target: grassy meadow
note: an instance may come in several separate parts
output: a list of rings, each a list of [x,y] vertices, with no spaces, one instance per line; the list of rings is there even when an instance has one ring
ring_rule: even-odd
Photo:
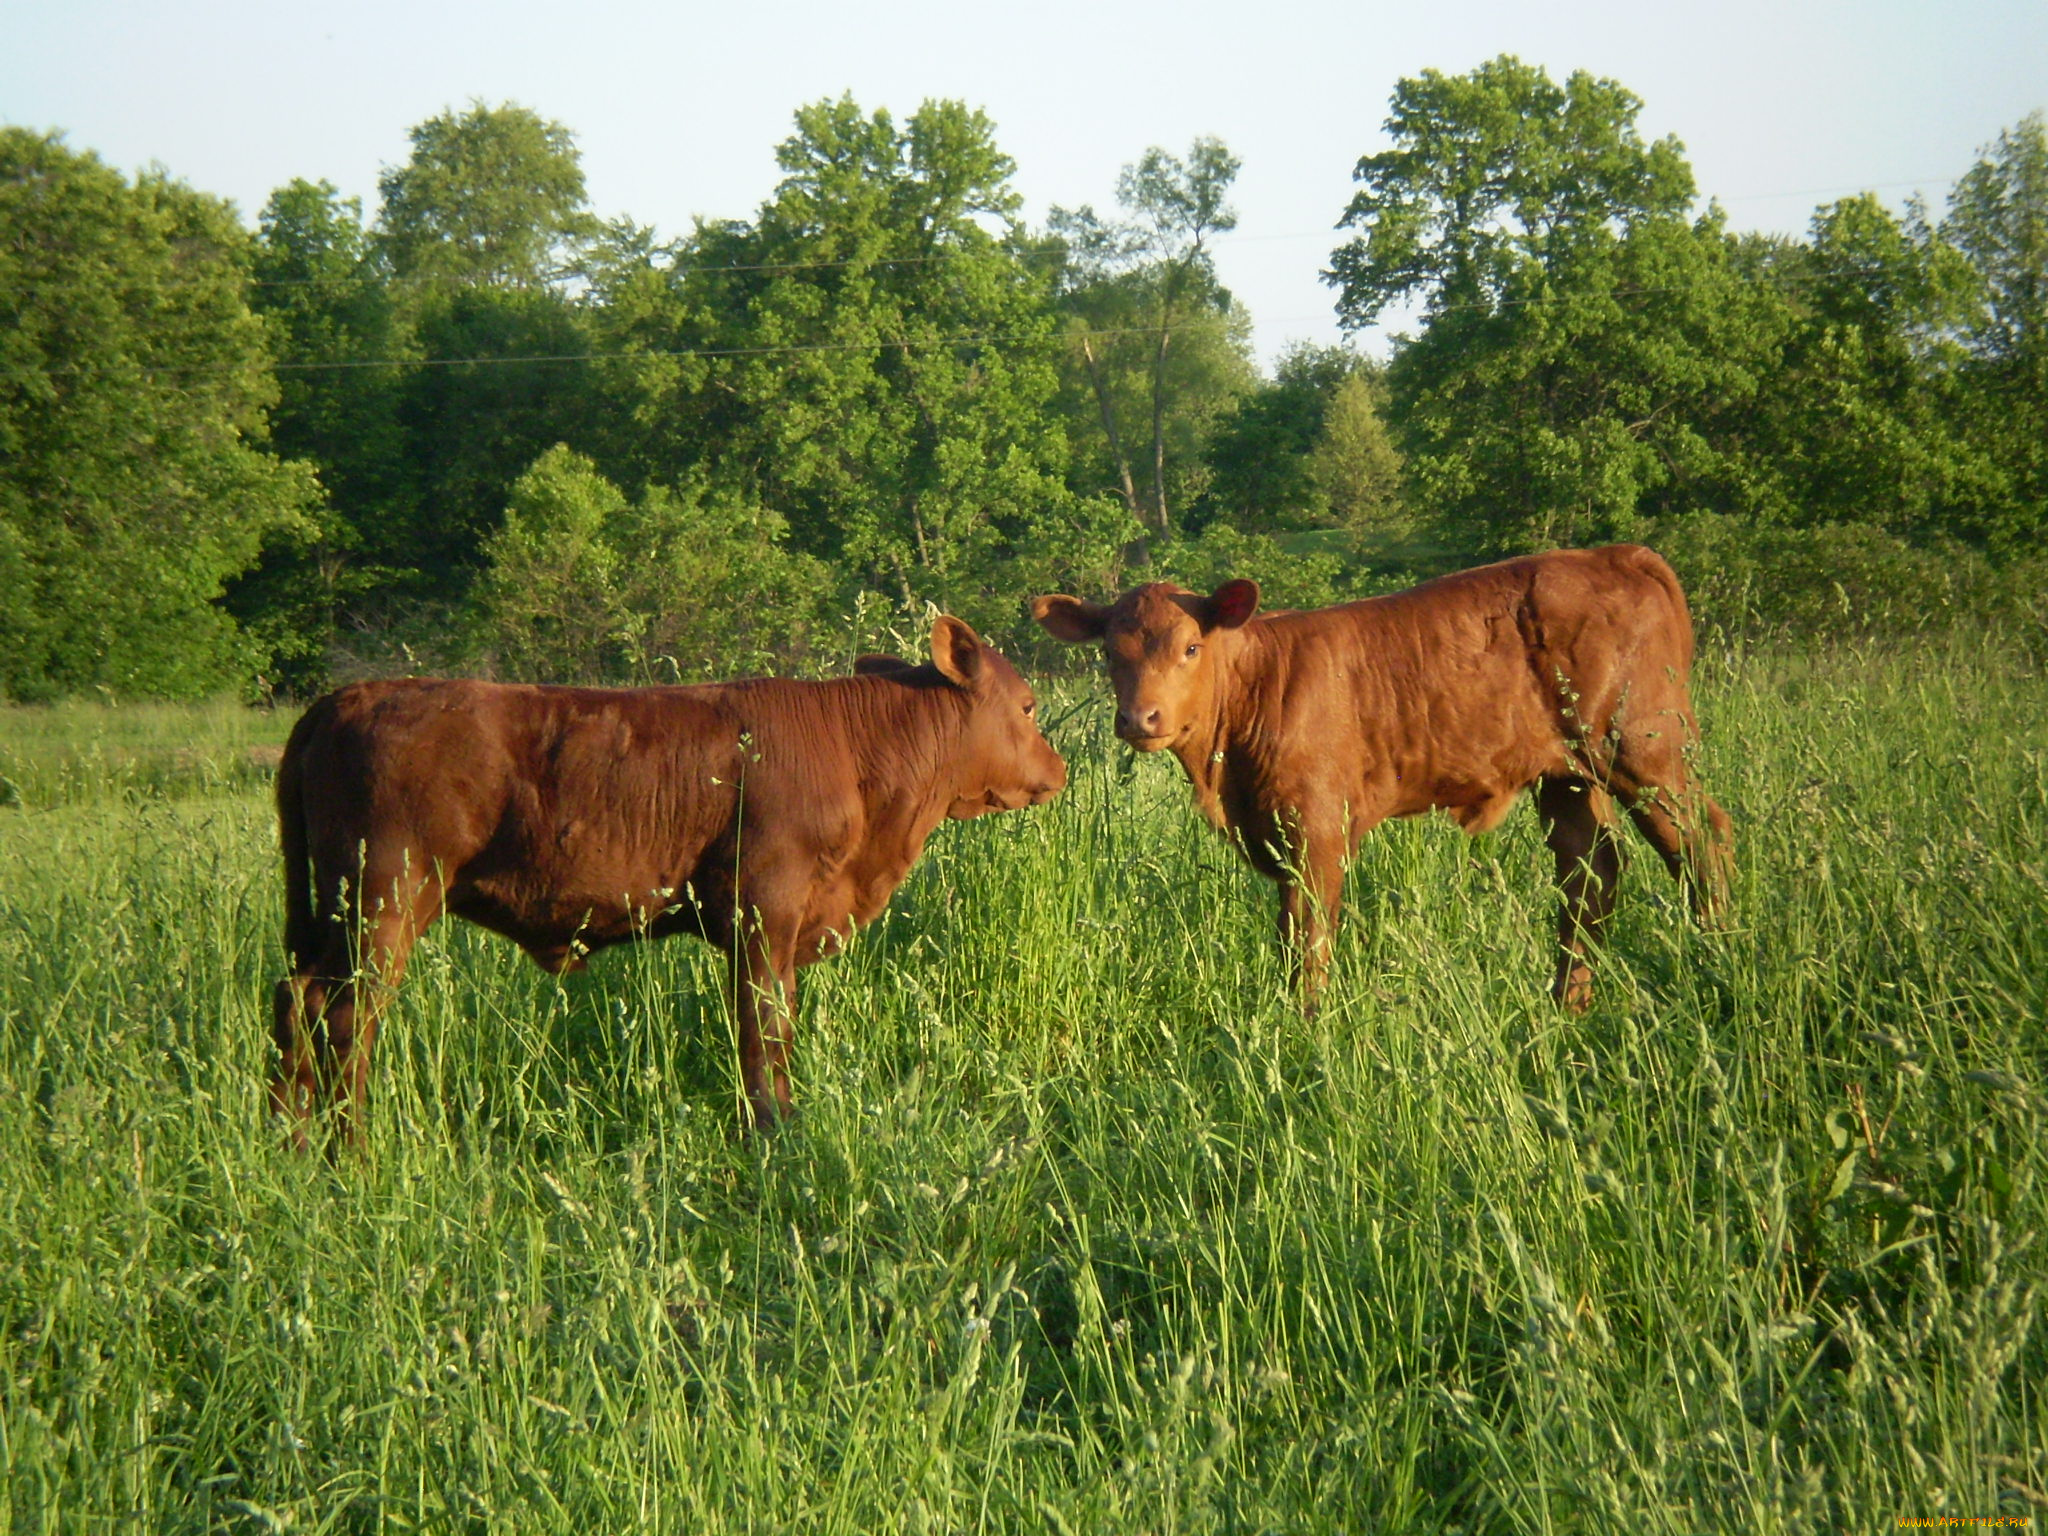
[[[1176,767],[1117,747],[1095,683],[1050,689],[1073,785],[1048,808],[941,828],[891,909],[845,957],[804,973],[796,1124],[767,1144],[742,1142],[719,957],[689,939],[612,953],[560,983],[479,930],[444,923],[424,942],[380,1043],[366,1148],[335,1163],[289,1153],[264,1113],[270,987],[280,969],[280,883],[264,772],[286,716],[99,708],[0,712],[0,1503],[14,1532],[195,1531],[761,1532],[1880,1531],[1906,1518],[2048,1516],[2048,677],[1992,647],[1701,657],[1707,783],[1738,821],[1737,926],[1703,936],[1637,838],[1597,1004],[1579,1020],[1549,1006],[1550,862],[1528,809],[1476,842],[1437,820],[1381,828],[1354,868],[1329,1004],[1306,1025],[1286,1000],[1268,890],[1197,823]]]

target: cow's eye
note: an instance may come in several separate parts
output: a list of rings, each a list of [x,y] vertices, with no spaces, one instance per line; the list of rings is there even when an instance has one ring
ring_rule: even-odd
[[[1027,717],[1032,716],[1035,712],[1036,706],[1035,701],[1027,701],[1023,707],[1023,712]]]
[[[1184,655],[1186,659],[1191,660],[1196,657],[1201,648],[1199,643],[1190,643],[1186,648]]]

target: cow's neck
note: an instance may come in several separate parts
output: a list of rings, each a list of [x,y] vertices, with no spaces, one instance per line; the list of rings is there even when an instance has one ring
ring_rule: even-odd
[[[856,735],[876,760],[861,764],[861,793],[871,825],[889,825],[915,839],[918,846],[945,817],[959,775],[964,712],[946,707],[941,695],[890,684],[866,690],[867,706],[875,712],[870,729]],[[908,785],[924,786],[917,794],[905,793]]]
[[[1229,752],[1219,732],[1216,739],[1198,742],[1191,739],[1176,744],[1173,750],[1190,780],[1197,810],[1214,826],[1220,829],[1228,825],[1223,800]]]
[[[1228,806],[1233,779],[1254,771],[1249,755],[1258,735],[1254,722],[1238,718],[1238,713],[1247,707],[1257,692],[1243,686],[1237,675],[1249,656],[1234,656],[1212,672],[1211,691],[1203,711],[1204,725],[1178,742],[1171,748],[1189,778],[1198,811],[1217,829],[1226,829],[1231,822]]]

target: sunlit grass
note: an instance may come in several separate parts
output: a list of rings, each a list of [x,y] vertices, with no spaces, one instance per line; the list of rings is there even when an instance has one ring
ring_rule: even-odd
[[[1739,822],[1738,927],[1701,936],[1644,849],[1634,856],[1598,1003],[1577,1021],[1547,1005],[1548,859],[1528,812],[1478,843],[1437,822],[1381,828],[1356,867],[1329,1005],[1305,1026],[1284,997],[1267,890],[1196,823],[1176,770],[1123,755],[1097,705],[1059,726],[1074,785],[1049,808],[942,829],[890,911],[841,959],[806,972],[794,1127],[764,1146],[742,1142],[718,956],[685,939],[612,954],[560,984],[477,930],[442,925],[424,943],[380,1045],[367,1149],[336,1164],[286,1154],[261,1111],[280,909],[270,810],[254,781],[153,792],[116,772],[0,812],[0,1482],[17,1530],[1266,1530],[1671,1531],[1889,1528],[1898,1515],[2046,1515],[2043,1085],[2048,1065],[2048,681],[1981,651],[1702,660],[1708,781]],[[226,716],[193,727],[215,756],[283,734]],[[119,713],[77,716],[84,739],[118,740]]]
[[[43,809],[128,795],[161,797],[214,793],[250,787],[268,780],[294,715],[290,710],[255,710],[225,699],[202,705],[124,704],[87,700],[32,706],[0,704],[0,808]]]

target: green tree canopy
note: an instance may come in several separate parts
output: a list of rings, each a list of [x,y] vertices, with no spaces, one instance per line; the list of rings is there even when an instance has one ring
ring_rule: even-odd
[[[255,650],[219,603],[225,582],[254,563],[267,535],[305,524],[319,492],[309,468],[262,452],[267,407],[276,399],[264,326],[244,302],[250,242],[227,204],[153,172],[130,184],[119,172],[47,135],[0,128],[0,696],[27,700],[100,687],[124,694],[193,694],[248,680]]]
[[[1768,246],[1762,276],[1781,292],[1790,319],[1780,360],[1755,414],[1753,449],[1783,488],[1770,502],[1774,520],[1801,526],[1861,522],[1908,534],[1959,533],[1980,521],[1986,498],[1997,493],[1992,466],[1955,430],[1963,354],[1956,338],[1972,312],[1973,278],[1965,261],[1913,208],[1900,220],[1871,193],[1834,202],[1816,212],[1807,242]]]
[[[2037,111],[2002,133],[1979,161],[1959,180],[1952,194],[1943,233],[1968,256],[1983,284],[1984,311],[1970,330],[1971,345],[1986,358],[2039,365],[2048,355],[2048,117]]]
[[[318,462],[330,496],[351,528],[371,525],[391,499],[402,446],[395,414],[396,367],[381,365],[406,356],[409,346],[387,284],[376,266],[358,200],[342,197],[330,183],[295,180],[273,193],[260,216],[251,267],[251,305],[270,323],[278,365],[279,397],[274,414],[274,442],[279,453]]]
[[[1105,484],[1119,495],[1132,516],[1164,536],[1175,532],[1174,508],[1195,501],[1206,487],[1209,437],[1255,380],[1250,351],[1250,319],[1215,277],[1212,239],[1234,228],[1237,217],[1227,198],[1241,163],[1218,138],[1199,137],[1184,160],[1154,145],[1120,173],[1116,191],[1123,219],[1103,219],[1090,207],[1053,209],[1048,223],[1065,259],[1060,285],[1071,358],[1066,393],[1071,431],[1097,449],[1077,456],[1076,479],[1088,489]]]
[[[1399,300],[1423,304],[1423,332],[1397,352],[1389,373],[1393,418],[1423,502],[1454,523],[1467,545],[1500,548],[1628,535],[1642,513],[1692,507],[1747,508],[1765,492],[1729,425],[1767,384],[1786,323],[1782,299],[1749,280],[1716,211],[1688,223],[1693,180],[1675,140],[1644,144],[1634,125],[1640,102],[1618,84],[1577,73],[1560,89],[1540,70],[1503,57],[1459,78],[1430,73],[1398,85],[1388,126],[1396,148],[1359,161],[1360,191],[1344,216],[1361,234],[1334,253],[1329,274],[1348,324],[1362,325]]]
[[[386,170],[379,180],[381,204],[377,242],[393,273],[403,281],[534,289],[556,281],[573,262],[576,245],[593,231],[578,148],[567,128],[515,103],[491,106],[475,101],[463,112],[446,111],[410,130],[412,150],[406,165]]]
[[[586,458],[559,444],[542,455],[516,482],[502,523],[486,542],[484,568],[469,597],[469,620],[474,647],[504,675],[541,681],[628,682],[693,680],[770,669],[809,641],[832,586],[816,560],[786,549],[781,519],[707,485],[701,476],[680,487],[651,487],[635,500],[625,495]]]
[[[1402,531],[1406,521],[1403,494],[1403,465],[1386,423],[1387,386],[1376,370],[1362,367],[1349,370],[1333,391],[1307,465],[1309,480],[1328,520],[1360,539]]]
[[[1329,279],[1339,287],[1338,312],[1350,327],[1364,326],[1392,304],[1419,298],[1432,313],[1463,307],[1489,313],[1526,292],[1531,267],[1554,271],[1589,249],[1601,250],[1644,222],[1682,218],[1694,199],[1693,177],[1675,138],[1644,144],[1634,124],[1642,102],[1619,83],[1576,71],[1561,88],[1542,70],[1505,54],[1459,77],[1432,70],[1397,84],[1384,128],[1396,147],[1359,160],[1353,178],[1361,184],[1339,223],[1362,233],[1333,253]]]
[[[309,528],[272,538],[258,567],[230,588],[229,606],[270,649],[270,672],[294,692],[309,692],[325,680],[327,656],[343,612],[394,579],[393,552],[404,548],[412,522],[405,438],[397,410],[410,341],[363,224],[360,205],[325,182],[293,181],[272,194],[260,216],[251,265],[250,304],[269,325],[280,393],[271,414],[273,451],[317,465],[327,502]]]
[[[1218,425],[1209,442],[1206,500],[1211,509],[1247,531],[1299,530],[1325,524],[1329,510],[1327,497],[1312,471],[1311,457],[1324,433],[1326,415],[1338,390],[1355,371],[1373,367],[1358,353],[1344,347],[1295,343],[1282,352],[1270,378],[1254,385]],[[1384,410],[1383,382],[1378,397]]]
[[[1016,623],[1019,553],[1028,550],[1054,561],[1108,561],[1127,530],[1119,518],[1068,493],[1061,480],[1068,446],[1051,404],[1057,386],[1055,326],[1044,277],[1019,258],[1011,160],[997,148],[988,118],[955,102],[927,102],[903,124],[844,98],[803,107],[777,156],[785,177],[754,223],[702,226],[679,265],[689,349],[707,355],[702,370],[679,370],[676,382],[696,395],[705,437],[720,444],[720,470],[752,499],[785,513],[801,546],[841,562],[858,581],[945,604],[980,623]]]
[[[1942,234],[1968,259],[1977,279],[1979,306],[1962,332],[1972,355],[1969,435],[1994,465],[2001,483],[1993,509],[1984,516],[1982,534],[2001,549],[2027,552],[2048,532],[2048,118],[2037,112],[2002,134],[1954,188]]]
[[[403,441],[397,473],[359,524],[365,557],[389,573],[392,592],[430,601],[459,594],[478,566],[483,541],[498,524],[512,483],[553,441],[582,442],[593,414],[588,315],[567,290],[599,228],[588,212],[579,155],[569,130],[522,106],[473,104],[414,127],[409,161],[379,178],[382,203],[371,245],[389,276],[398,316],[391,353],[410,363],[391,383],[389,406]]]

